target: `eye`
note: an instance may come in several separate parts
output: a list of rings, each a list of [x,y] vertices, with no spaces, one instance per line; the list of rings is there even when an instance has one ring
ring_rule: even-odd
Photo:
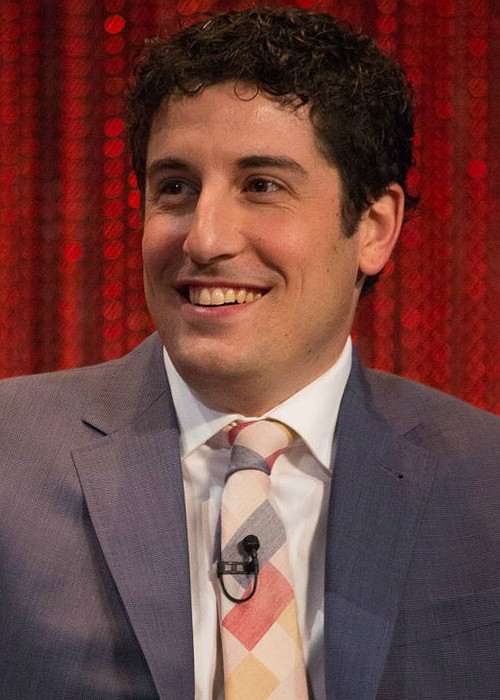
[[[256,193],[262,193],[266,194],[269,193],[278,192],[284,188],[278,183],[276,181],[261,177],[258,178],[255,178],[249,181],[245,189],[248,191]]]
[[[160,182],[158,186],[158,192],[160,195],[164,195],[176,197],[188,196],[196,192],[194,186],[190,183],[180,179],[168,179]]]
[[[194,182],[178,177],[168,177],[160,180],[151,187],[151,202],[162,210],[167,211],[178,211],[184,213],[186,209],[191,209],[196,203],[198,195],[198,188]]]

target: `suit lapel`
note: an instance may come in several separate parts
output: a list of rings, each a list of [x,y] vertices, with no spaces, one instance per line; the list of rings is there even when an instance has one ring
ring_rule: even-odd
[[[107,400],[97,399],[85,421],[105,433],[89,445],[74,451],[73,455],[92,522],[107,562],[161,698],[170,697],[173,689],[178,697],[194,697],[193,653],[188,552],[183,489],[178,442],[178,430],[162,363],[160,343],[155,340],[149,344],[143,358],[139,353],[134,367],[128,366],[116,375],[112,386],[103,387]],[[141,377],[142,386],[131,386],[134,377]],[[109,424],[109,415],[119,427],[114,430]]]
[[[370,404],[369,389],[355,357],[353,367],[341,408],[337,433],[337,452],[333,472],[333,481],[328,525],[325,588],[325,645],[327,697],[345,700],[375,700],[389,648],[401,593],[414,544],[420,512],[430,487],[434,470],[433,458],[391,428]],[[415,424],[407,421],[406,431]]]

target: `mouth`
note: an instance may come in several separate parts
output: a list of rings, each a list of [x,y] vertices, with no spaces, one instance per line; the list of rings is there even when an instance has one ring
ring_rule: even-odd
[[[210,307],[230,306],[254,303],[259,300],[266,294],[268,290],[248,287],[203,286],[197,285],[185,285],[178,289],[179,293],[190,303],[197,306]]]

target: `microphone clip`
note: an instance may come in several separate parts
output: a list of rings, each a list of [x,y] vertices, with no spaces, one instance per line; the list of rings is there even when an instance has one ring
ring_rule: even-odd
[[[248,562],[238,562],[228,561],[228,562],[219,560],[217,563],[217,574],[219,577],[223,575],[250,575],[256,573],[255,568],[255,559]]]
[[[240,603],[248,601],[252,598],[256,591],[259,568],[257,553],[260,543],[256,535],[247,535],[239,544],[239,548],[244,550],[245,553],[250,557],[250,561],[239,561],[241,562],[219,560],[217,563],[217,574],[223,591],[227,598],[235,603]],[[248,595],[242,598],[236,598],[229,593],[226,588],[223,579],[223,575],[231,575],[235,576],[242,575],[253,575],[254,577],[252,588]]]

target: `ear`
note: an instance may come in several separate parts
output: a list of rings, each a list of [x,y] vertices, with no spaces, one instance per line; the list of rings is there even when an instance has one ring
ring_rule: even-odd
[[[399,184],[391,184],[383,194],[364,213],[359,226],[360,237],[359,242],[359,270],[364,275],[374,275],[381,271],[387,262],[398,239],[402,224],[404,209],[404,193]]]

